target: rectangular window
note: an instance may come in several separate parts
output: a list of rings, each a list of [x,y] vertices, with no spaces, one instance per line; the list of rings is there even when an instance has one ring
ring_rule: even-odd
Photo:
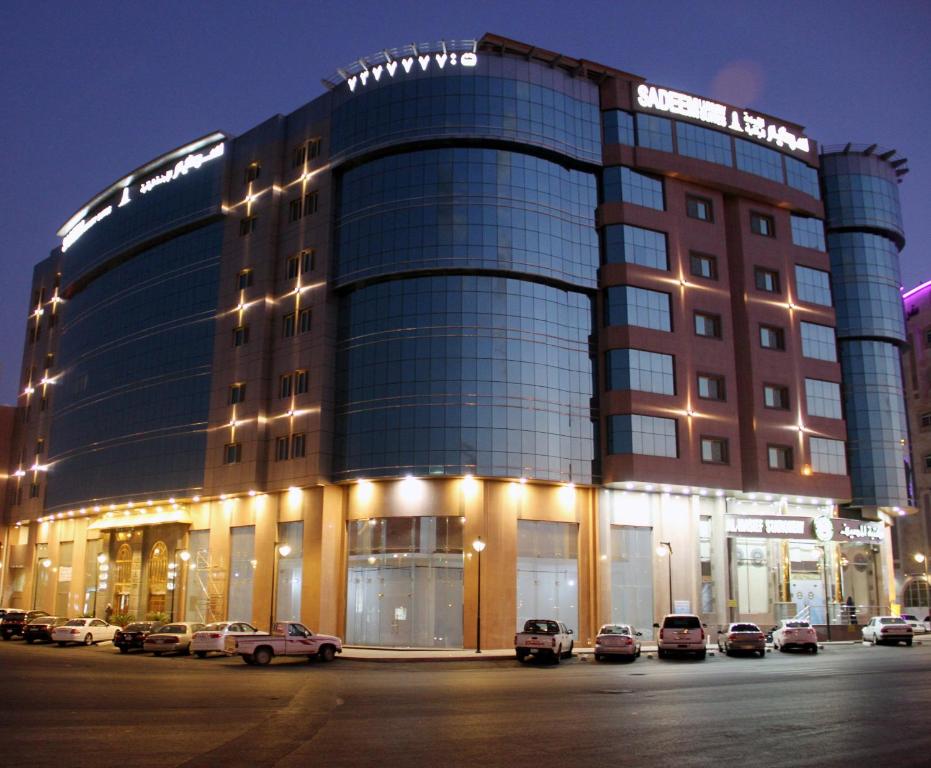
[[[672,121],[668,119],[643,113],[637,113],[636,117],[637,135],[637,145],[666,152],[673,152],[672,133]]]
[[[607,288],[606,325],[631,325],[665,331],[671,331],[671,302],[669,294],[630,286],[616,286]]]
[[[300,273],[300,261],[299,256],[292,256],[287,259],[286,272],[287,279],[295,279]]]
[[[253,285],[253,269],[244,269],[239,271],[237,278],[237,290],[244,290]]]
[[[306,216],[316,213],[318,209],[318,191],[314,190],[305,194],[304,198],[303,215]]]
[[[660,270],[668,271],[667,238],[665,233],[625,224],[623,225],[609,225],[604,229],[606,263],[632,263]]]
[[[659,210],[665,210],[663,183],[662,179],[645,174],[639,173],[625,166],[605,168],[603,172],[603,195],[605,202],[624,202]]]
[[[774,221],[772,217],[764,214],[751,212],[750,217],[750,221],[751,231],[755,234],[771,238],[775,237]]]
[[[40,494],[40,487],[39,483],[35,482],[30,484],[30,492],[29,494],[30,498],[38,498]]]
[[[236,464],[241,462],[241,443],[229,443],[224,446],[224,464],[230,465],[231,464]]]
[[[230,386],[229,391],[229,404],[233,405],[241,403],[245,401],[246,389],[246,383],[235,383]]]
[[[47,410],[49,398],[45,395],[40,398],[40,411],[44,412]]]
[[[925,455],[924,460],[925,469],[926,471],[931,470],[931,454],[927,455]]]
[[[845,445],[843,441],[812,437],[809,442],[812,470],[816,473],[843,475],[847,474],[845,450]]]
[[[808,415],[837,419],[842,418],[840,387],[838,383],[816,379],[805,378],[807,411]]]
[[[779,152],[742,139],[735,139],[736,159],[737,168],[743,171],[757,175],[780,183],[784,183],[782,156]]]
[[[240,236],[247,236],[254,232],[256,228],[257,216],[248,216],[241,219],[239,231]]]
[[[793,455],[791,446],[775,445],[767,445],[768,467],[771,469],[789,471],[793,469]]]
[[[292,396],[293,386],[293,375],[289,373],[279,376],[279,398],[286,398]]]
[[[289,436],[281,436],[276,438],[276,461],[285,461],[289,459]]]
[[[713,212],[712,201],[709,199],[691,195],[686,195],[686,212],[688,217],[708,222],[713,222]]]
[[[931,428],[931,412],[927,412],[920,415],[920,425],[922,429],[927,428]]]
[[[697,383],[698,397],[705,400],[722,401],[726,400],[726,393],[725,380],[723,376],[708,374],[697,374]]]
[[[291,441],[291,458],[301,458],[305,456],[306,445],[305,436],[303,433],[293,434]]]
[[[760,325],[760,344],[762,348],[781,351],[785,349],[785,336],[784,329],[778,327],[766,325]]]
[[[288,221],[292,223],[298,220],[302,217],[303,205],[303,199],[299,197],[289,201],[289,210]]]
[[[295,333],[295,313],[292,312],[287,314],[282,317],[282,338],[288,338],[293,337]]]
[[[709,437],[701,437],[701,459],[703,463],[724,464],[728,464],[728,442],[725,438]]]
[[[799,265],[795,265],[795,270],[797,298],[801,301],[826,306],[832,306],[832,297],[830,283],[830,277],[828,272]]]
[[[321,149],[321,138],[317,137],[309,140],[307,143],[307,157],[309,161],[316,158],[320,155]]]
[[[720,339],[722,336],[722,323],[720,315],[696,311],[694,314],[694,324],[695,334],[703,337]]]
[[[294,374],[294,394],[303,394],[308,391],[309,375],[307,370],[297,370]]]
[[[304,273],[312,271],[316,269],[316,253],[314,249],[306,249],[300,253],[301,263],[301,272]]]
[[[679,155],[691,157],[726,166],[733,166],[732,150],[730,137],[723,133],[688,123],[676,122],[676,132]]]
[[[793,214],[790,219],[793,244],[802,247],[809,248],[824,252],[826,250],[823,220],[811,217],[798,216]]]
[[[48,370],[52,368],[54,364],[54,353],[47,353],[44,360],[44,370]]]
[[[778,271],[768,269],[760,267],[755,267],[754,272],[756,289],[762,291],[772,293],[780,293],[780,281]]]
[[[242,346],[248,343],[249,339],[249,327],[245,325],[234,327],[232,332],[233,338],[233,346],[236,347]]]
[[[622,110],[610,110],[604,112],[602,117],[603,121],[604,139],[605,144],[622,144],[631,146],[635,145],[633,114]]]
[[[244,170],[244,183],[247,184],[254,181],[259,178],[261,166],[259,162],[252,162]]]
[[[837,362],[835,332],[833,327],[801,321],[800,326],[800,332],[802,343],[802,353],[804,357],[833,362]]]
[[[307,162],[319,156],[321,148],[321,139],[318,137],[304,142],[296,147],[292,153],[292,168],[302,167]]]
[[[785,386],[772,384],[764,384],[764,407],[771,409],[788,410],[790,406],[789,388]]]
[[[311,327],[311,308],[305,308],[298,311],[298,332],[303,334],[309,331]]]
[[[691,274],[694,276],[714,280],[718,279],[717,257],[711,255],[694,252],[690,252],[690,260]]]
[[[663,354],[634,349],[614,349],[606,352],[606,386],[608,390],[633,390],[668,395],[675,395],[674,370],[674,359],[672,355]]]
[[[610,454],[635,454],[677,458],[677,423],[675,419],[645,416],[637,414],[611,415],[608,420],[608,449]]]
[[[788,185],[805,193],[817,199],[820,199],[820,190],[817,170],[809,166],[803,162],[791,157],[785,156],[784,159],[786,171],[786,180]]]

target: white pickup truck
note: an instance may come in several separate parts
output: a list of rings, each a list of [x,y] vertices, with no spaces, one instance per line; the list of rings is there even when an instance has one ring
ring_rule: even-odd
[[[274,623],[271,634],[264,633],[241,636],[227,636],[225,643],[225,652],[230,655],[240,655],[248,665],[268,665],[274,656],[305,656],[310,661],[317,659],[324,662],[332,661],[337,653],[342,653],[342,641],[338,637],[314,633],[298,622],[287,621]]]
[[[548,619],[533,619],[525,622],[524,631],[516,634],[514,642],[516,654],[518,661],[523,662],[530,656],[541,656],[547,658],[555,664],[559,663],[562,657],[571,657],[574,645],[573,631],[569,629],[560,621]]]

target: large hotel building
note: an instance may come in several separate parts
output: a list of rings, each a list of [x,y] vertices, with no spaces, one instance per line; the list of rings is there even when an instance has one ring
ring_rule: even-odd
[[[862,616],[890,609],[900,598],[893,574],[892,527],[908,507],[899,349],[905,339],[896,261],[903,242],[896,185],[905,161],[872,145],[820,150],[796,123],[677,91],[606,66],[487,34],[478,41],[426,44],[383,51],[337,71],[321,96],[286,116],[276,115],[240,136],[211,133],[143,164],[82,205],[59,230],[60,244],[35,269],[5,497],[0,603],[65,614],[170,615],[197,621],[299,619],[356,645],[474,647],[479,603],[483,647],[507,647],[516,626],[531,616],[560,618],[587,644],[603,621],[625,621],[647,630],[666,612],[699,612],[711,626],[740,618],[765,623],[802,613],[819,625],[846,622],[849,597]]]

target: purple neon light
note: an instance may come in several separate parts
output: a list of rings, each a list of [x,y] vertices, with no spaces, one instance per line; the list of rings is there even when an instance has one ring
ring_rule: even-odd
[[[931,287],[931,279],[909,290],[902,295],[903,300],[906,300],[912,296],[922,291]]]

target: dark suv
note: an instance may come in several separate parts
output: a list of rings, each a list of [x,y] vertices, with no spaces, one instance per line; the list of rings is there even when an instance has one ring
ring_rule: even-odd
[[[137,622],[128,624],[125,628],[117,630],[113,639],[113,645],[119,648],[121,653],[127,653],[133,649],[142,650],[145,639],[150,634],[156,631],[162,626],[162,622],[157,622],[150,621],[146,622]]]
[[[5,640],[10,640],[17,635],[22,636],[24,633],[24,628],[27,623],[33,619],[42,616],[48,616],[47,612],[40,610],[34,610],[26,611],[18,610],[7,612],[3,617],[2,621],[0,621],[0,635]]]

